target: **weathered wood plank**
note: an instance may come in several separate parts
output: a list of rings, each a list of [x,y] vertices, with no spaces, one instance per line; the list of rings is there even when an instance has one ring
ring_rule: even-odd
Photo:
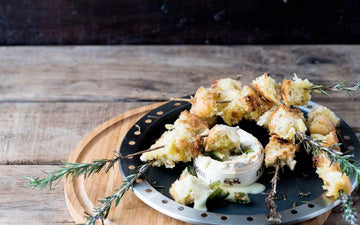
[[[67,159],[70,153],[84,136],[100,124],[115,116],[131,109],[150,104],[146,102],[136,102],[130,103],[118,102],[90,103],[82,102],[62,103],[64,102],[48,103],[0,103],[0,164],[57,164]],[[318,102],[327,106],[342,117],[354,130],[360,137],[360,121],[353,113],[360,111],[360,105],[352,97],[349,102],[337,101],[326,102],[321,97]]]
[[[40,191],[29,189],[26,185],[26,180],[20,176],[38,177],[42,175],[41,172],[43,170],[48,171],[56,169],[56,166],[6,166],[2,165],[0,168],[0,224],[50,224],[74,224],[67,210],[64,197],[63,182],[61,182],[52,189],[53,190],[44,189]]]
[[[68,213],[65,202],[63,186],[63,182],[61,182],[52,189],[53,190],[44,189],[40,191],[29,189],[26,185],[26,180],[20,176],[41,177],[42,175],[41,171],[48,171],[55,170],[58,166],[40,165],[0,165],[0,224],[16,225],[23,224],[74,224],[69,213]],[[341,211],[338,208],[333,211],[324,225],[344,224]],[[355,205],[358,211],[360,210],[359,199],[360,192],[359,189],[354,197]],[[134,199],[136,201],[140,200]]]
[[[126,103],[122,102],[112,103],[60,103],[6,103],[0,104],[0,164],[50,164],[59,163],[67,159],[70,153],[84,136],[93,129],[107,120],[115,116],[148,103],[141,102],[135,103]]]
[[[360,46],[338,46],[237,46],[231,47],[209,46],[134,46],[62,47],[0,47],[0,101],[7,102],[44,101],[153,101],[165,100],[171,97],[185,95],[195,91],[200,85],[209,85],[218,78],[243,74],[242,81],[247,83],[264,72],[268,72],[279,80],[291,76],[294,72],[315,82],[329,84],[341,79],[360,80]]]

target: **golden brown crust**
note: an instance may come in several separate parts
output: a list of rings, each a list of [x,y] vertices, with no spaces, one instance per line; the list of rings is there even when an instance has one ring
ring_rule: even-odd
[[[243,89],[243,97],[245,101],[246,109],[245,118],[249,120],[256,120],[271,107],[271,103],[265,101],[251,88],[247,85],[245,85]]]
[[[224,155],[226,159],[229,155],[230,157],[231,152],[237,149],[240,149],[241,144],[239,135],[237,132],[237,128],[224,125],[220,124],[219,124],[212,127],[208,133],[208,135],[205,139],[205,151],[207,152],[212,151],[216,151],[221,153],[224,154]]]
[[[310,89],[312,85],[307,79],[303,80],[300,79],[296,76],[291,80],[284,79],[281,86],[281,94],[284,101],[285,105],[290,106],[297,106],[306,105],[311,98],[311,91]]]
[[[271,135],[276,135],[284,139],[292,141],[294,140],[296,132],[304,133],[307,129],[305,125],[305,119],[303,114],[300,110],[296,108],[292,108],[284,105],[280,105],[272,112],[270,121],[269,126],[269,130]]]
[[[199,136],[200,135],[208,131],[208,124],[204,121],[200,119],[186,110],[181,113],[179,117],[174,123],[171,130],[164,132],[160,138],[151,146],[152,148],[156,147],[163,146],[163,147],[154,151],[143,153],[140,158],[143,161],[148,161],[155,160],[152,165],[155,166],[160,166],[164,165],[168,168],[173,168],[177,162],[186,162],[190,161],[195,157],[201,153],[202,149],[202,142]]]
[[[187,110],[183,110],[185,111],[182,111],[179,117],[175,122],[174,125],[175,127],[180,126],[184,126],[187,131],[188,129],[188,132],[194,134],[194,135],[198,135],[208,128],[208,124],[206,122],[195,115],[191,113]]]
[[[335,128],[336,127],[340,125],[340,119],[336,116],[334,112],[331,111],[331,110],[324,106],[318,105],[312,110],[308,113],[308,124],[310,124],[317,119],[322,116],[326,116],[331,121]]]
[[[294,159],[295,153],[299,147],[295,144],[293,142],[282,139],[275,136],[271,136],[269,143],[266,146],[264,152],[265,150],[265,164],[267,167],[270,166],[275,166],[278,162],[283,168],[283,166],[288,165],[291,170],[293,170],[296,163]]]
[[[221,79],[216,81],[212,84],[212,88],[217,92],[220,93],[220,101],[231,101],[228,103],[222,104],[218,104],[218,114],[224,121],[228,125],[232,125],[236,124],[241,121],[246,111],[246,104],[242,94],[242,84],[238,81],[228,78],[224,78],[226,79]]]
[[[204,88],[202,85],[197,91],[194,97],[191,109],[191,113],[204,120],[210,124],[214,123],[216,119],[217,107],[217,101],[218,101],[220,97],[220,93],[215,92],[213,89],[209,88]]]
[[[288,106],[291,105],[291,101],[290,96],[291,98],[290,94],[292,81],[290,80],[284,79],[281,86],[281,94],[285,104],[286,105]]]
[[[259,77],[252,82],[252,85],[257,92],[264,98],[269,102],[273,102],[277,104],[281,104],[281,101],[280,84],[276,83],[274,79],[272,79],[266,72],[265,74],[260,77]]]
[[[309,124],[308,125],[309,132],[312,134],[317,134],[326,135],[333,131],[335,131],[335,128],[333,124],[330,119],[326,116],[318,116]]]
[[[325,152],[321,152],[317,157],[313,157],[313,161],[317,168],[316,172],[323,181],[324,184],[323,187],[327,192],[326,195],[329,197],[337,198],[338,194],[340,190],[344,191],[346,194],[350,194],[352,187],[351,182],[349,178],[346,174],[342,173],[340,168],[339,163],[332,163]],[[338,143],[338,139],[335,131],[331,131],[330,133],[326,135],[316,134],[312,134],[311,137],[317,140],[321,140],[324,147],[329,147],[334,145]],[[334,148],[335,150],[340,151],[340,148]]]

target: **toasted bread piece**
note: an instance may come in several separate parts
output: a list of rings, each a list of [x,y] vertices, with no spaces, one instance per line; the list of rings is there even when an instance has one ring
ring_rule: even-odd
[[[217,108],[217,102],[220,98],[220,93],[216,92],[214,89],[210,88],[204,88],[202,85],[197,91],[194,97],[190,111],[192,113],[203,120],[204,120],[209,123],[208,124],[212,125],[216,120]]]
[[[242,95],[242,84],[238,81],[228,78],[218,80],[214,83],[213,83],[212,87],[216,92],[220,93],[220,101],[229,101],[229,103],[224,103],[218,104],[218,115],[223,119],[226,124],[231,125],[237,124],[240,120],[241,121],[247,108],[245,100]]]
[[[349,177],[345,174],[341,172],[340,167],[338,163],[332,163],[325,152],[321,152],[318,156],[313,158],[313,160],[317,168],[316,172],[323,181],[323,189],[327,191],[326,196],[330,197],[337,198],[340,190],[345,191],[343,192],[350,195],[352,187]],[[314,134],[310,135],[314,139],[322,141],[322,146],[327,147],[332,146],[338,143],[338,139],[335,131],[331,131],[328,135]],[[339,147],[334,150],[340,151]]]
[[[319,118],[321,116],[326,116],[332,123],[335,127],[338,127],[340,124],[340,119],[336,116],[334,112],[333,112],[328,108],[324,106],[319,105],[309,112],[307,116],[308,118],[308,124],[311,124],[314,120]]]
[[[229,157],[231,152],[235,150],[240,149],[241,144],[239,135],[236,127],[232,127],[224,125],[220,125],[219,124],[211,128],[205,140],[205,151],[209,152],[212,151],[216,151],[221,153],[227,158]]]
[[[325,195],[328,197],[333,197],[335,200],[338,196],[341,190],[348,195],[351,194],[352,185],[348,176],[339,171],[335,170],[333,166],[331,166],[327,168],[322,168],[318,167],[316,171],[320,178],[322,178],[324,185],[323,184],[323,189],[327,191]]]
[[[245,111],[244,118],[248,120],[253,120],[257,121],[261,115],[265,113],[271,106],[272,104],[263,100],[254,90],[247,85],[246,84],[243,88],[242,93],[245,103],[245,107],[246,105]]]
[[[264,114],[260,116],[257,122],[257,125],[262,126],[268,129],[269,128],[269,124],[271,120],[271,115],[273,112],[277,107],[278,106],[273,106],[268,110],[264,113]]]
[[[295,75],[293,79],[294,80],[290,80],[284,79],[281,86],[281,94],[284,101],[285,105],[290,106],[297,106],[306,105],[311,98],[311,92],[310,87],[313,85],[307,79],[303,80],[299,78]]]
[[[178,118],[174,123],[174,127],[172,128],[176,129],[181,132],[194,134],[192,135],[197,136],[206,132],[207,133],[209,127],[207,123],[193,114],[186,110],[185,110],[183,111],[182,111]]]
[[[243,88],[240,82],[229,78],[221,79],[215,82],[211,87],[217,92],[221,94],[220,97],[221,101],[228,101],[230,102],[219,105],[218,103],[218,115],[223,119],[226,124],[231,125],[236,124],[244,118],[250,120],[256,120],[267,110],[271,107],[271,103],[264,101],[253,89],[246,85]]]
[[[270,102],[273,102],[277,104],[281,104],[281,85],[278,83],[266,73],[252,81],[252,85],[257,92],[264,98]]]
[[[284,105],[280,105],[273,111],[271,115],[271,119],[269,124],[269,128],[271,135],[276,135],[281,138],[292,141],[294,140],[296,132],[304,133],[307,129],[305,123],[305,119],[303,113],[298,109],[289,107]]]
[[[331,121],[327,116],[323,116],[322,115],[315,117],[315,119],[311,121],[313,122],[307,124],[309,131],[312,134],[317,134],[326,135],[333,131],[335,131],[335,127]]]
[[[220,95],[221,100],[226,101],[231,101],[240,97],[241,95],[242,90],[242,86],[241,82],[238,81],[230,78],[225,78],[217,80],[216,80],[211,86],[212,89],[221,94]]]
[[[187,111],[183,111],[173,125],[171,130],[164,132],[160,138],[150,147],[153,148],[163,146],[165,147],[149,152],[143,153],[140,158],[143,161],[150,161],[155,160],[152,165],[155,166],[160,166],[164,165],[168,168],[173,168],[177,162],[189,162],[195,157],[200,154],[201,150],[202,142],[200,135],[208,132],[208,124],[194,115]]]
[[[279,138],[275,136],[271,136],[269,143],[266,146],[264,151],[265,153],[265,163],[266,167],[273,166],[274,166],[278,163],[280,163],[281,167],[285,166],[286,165],[293,171],[296,164],[296,160],[294,160],[295,152],[297,151],[298,147],[296,144],[290,141]]]
[[[331,131],[331,132],[325,135],[319,134],[311,134],[311,138],[315,139],[316,140],[322,141],[322,145],[325,147],[328,147],[334,145],[338,143],[338,139],[335,131]],[[334,150],[340,151],[340,149],[336,149]]]
[[[188,205],[194,202],[194,209],[197,209],[207,211],[206,204],[207,199],[212,192],[211,188],[203,181],[195,176],[191,175],[186,168],[181,175],[179,179],[174,182],[170,187],[169,192],[173,199],[177,202],[181,204]]]

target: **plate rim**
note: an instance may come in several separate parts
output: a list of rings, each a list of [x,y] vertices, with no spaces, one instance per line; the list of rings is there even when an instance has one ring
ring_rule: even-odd
[[[197,224],[268,224],[272,224],[265,220],[266,214],[240,215],[233,215],[197,210],[179,203],[161,193],[145,180],[143,182],[137,183],[133,186],[133,191],[136,196],[146,204],[163,214],[182,221]],[[324,192],[323,194],[313,200],[290,209],[278,211],[282,216],[282,222],[279,224],[292,224],[308,220],[316,217],[326,212],[340,204],[340,200],[337,200],[326,197]],[[170,101],[150,111],[137,121],[129,130],[125,136],[120,147],[120,152],[123,147],[128,145],[126,138],[132,130],[137,129],[136,125],[141,121],[149,120],[149,118],[154,116],[158,112],[170,105],[176,106],[176,107],[165,113],[170,113],[176,110],[181,112],[191,105],[185,102],[174,100],[176,101]],[[338,115],[337,115],[341,122],[341,125],[348,130],[350,130],[351,135],[356,138],[357,145],[360,146],[359,139],[347,123]],[[296,107],[306,112],[320,104],[318,104],[310,100],[307,105]],[[123,170],[121,161],[120,159],[119,165],[122,177],[125,177],[129,175]],[[357,185],[357,181],[352,177],[351,179],[353,191]],[[309,211],[304,209],[311,209],[310,214]],[[354,152],[358,149],[354,148]]]

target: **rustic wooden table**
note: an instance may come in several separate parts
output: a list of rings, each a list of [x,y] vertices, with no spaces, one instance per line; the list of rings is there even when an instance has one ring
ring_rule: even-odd
[[[310,79],[313,83],[329,85],[341,80],[360,80],[360,46],[238,46],[230,47],[208,46],[103,46],[91,47],[87,46],[77,47],[0,47],[0,144],[0,224],[74,224],[66,208],[62,183],[56,185],[54,189],[37,191],[28,189],[22,176],[41,177],[41,171],[55,170],[58,164],[67,159],[70,153],[85,135],[101,123],[123,112],[142,106],[195,92],[200,85],[208,86],[216,79],[223,77],[242,75],[241,81],[246,84],[266,71],[279,80],[294,73]],[[360,95],[347,97],[337,94],[331,97],[314,96],[313,100],[330,108],[342,117],[360,137]],[[324,224],[344,224],[341,211],[337,207]],[[353,192],[356,209],[360,209],[359,198],[360,191]]]

